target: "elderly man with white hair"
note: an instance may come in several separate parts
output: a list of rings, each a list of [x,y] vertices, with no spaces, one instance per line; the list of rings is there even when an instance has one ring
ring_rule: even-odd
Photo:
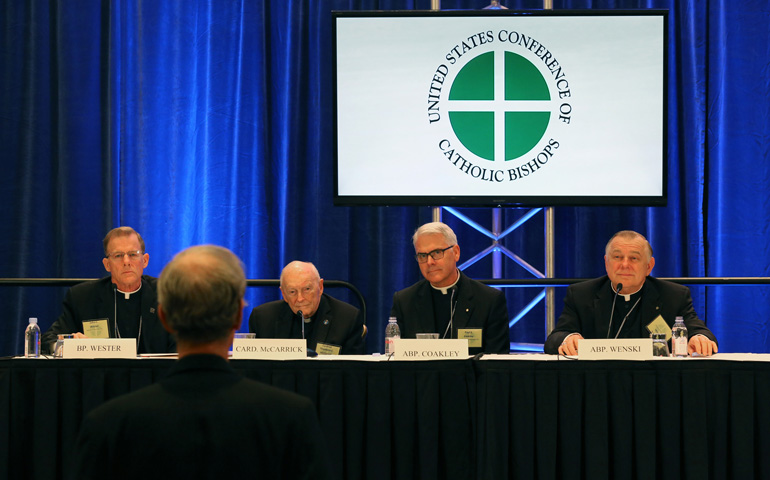
[[[364,340],[366,332],[361,311],[353,306],[323,293],[323,280],[315,266],[310,262],[293,261],[284,267],[280,279],[280,289],[283,299],[271,302],[255,307],[250,315],[249,324],[250,330],[259,338],[303,338],[307,340],[307,348],[319,354],[365,354],[365,345]]]

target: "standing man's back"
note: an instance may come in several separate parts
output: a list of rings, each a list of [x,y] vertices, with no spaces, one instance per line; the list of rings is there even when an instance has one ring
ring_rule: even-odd
[[[321,445],[321,432],[313,405],[307,398],[247,379],[235,372],[227,361],[227,352],[242,319],[245,277],[237,257],[222,247],[202,246],[189,248],[176,256],[163,271],[159,280],[159,316],[164,326],[177,337],[180,358],[167,377],[155,384],[106,403],[86,416],[76,446],[75,469],[71,478],[165,478],[218,478],[323,479],[329,477]]]
[[[323,466],[314,463],[312,453],[320,439],[315,410],[308,399],[245,378],[233,371],[225,360],[215,356],[198,355],[184,358],[175,364],[169,376],[156,384],[116,399],[93,411],[84,421],[77,447],[79,468],[74,478],[124,478],[134,480],[144,478],[203,478],[207,479],[226,478],[318,478],[318,474],[310,474]]]

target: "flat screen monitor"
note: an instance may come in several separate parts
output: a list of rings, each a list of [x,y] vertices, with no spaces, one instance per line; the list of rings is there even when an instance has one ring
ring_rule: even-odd
[[[333,11],[335,163],[334,202],[338,205],[499,206],[626,205],[653,206],[666,204],[667,138],[667,36],[668,14],[667,10],[590,10],[574,11],[545,10],[539,11]]]

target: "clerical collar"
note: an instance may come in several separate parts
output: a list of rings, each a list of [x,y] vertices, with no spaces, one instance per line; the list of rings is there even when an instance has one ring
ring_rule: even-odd
[[[460,273],[458,269],[457,272],[457,276],[456,280],[452,284],[445,287],[437,287],[431,284],[430,284],[432,288],[436,290],[441,291],[443,295],[447,294],[448,290],[455,286],[459,281],[460,277]]]
[[[126,300],[129,300],[131,295],[137,293],[141,288],[141,283],[140,281],[139,287],[135,290],[131,292],[127,292],[123,291],[116,287],[116,290],[121,293],[124,294]]]
[[[629,294],[623,294],[618,292],[618,297],[623,297],[626,302],[627,302],[631,301],[631,297],[641,291],[643,285],[642,283],[642,287],[641,287],[635,291]],[[615,289],[612,285],[612,282],[611,284],[611,289],[615,294]]]

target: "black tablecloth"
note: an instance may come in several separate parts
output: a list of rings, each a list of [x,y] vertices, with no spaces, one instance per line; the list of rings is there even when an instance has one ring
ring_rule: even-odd
[[[681,361],[630,362],[626,361],[476,361],[478,393],[479,443],[478,479],[522,478],[531,479],[770,479],[770,363],[722,361],[711,359],[693,359]]]
[[[335,479],[472,479],[475,471],[475,378],[472,364],[466,360],[415,362],[381,362],[334,360],[262,361],[236,360],[231,365],[246,376],[307,396],[316,404]],[[171,359],[105,360],[48,360],[15,359],[0,361],[0,441],[10,446],[0,450],[0,477],[47,479],[62,478],[62,471],[67,468],[71,450],[84,414],[110,398],[147,385],[161,377],[171,367]],[[34,465],[24,461],[34,455]]]
[[[703,360],[637,362],[606,361],[458,360],[427,362],[317,360],[291,361],[233,361],[232,365],[246,376],[305,395],[315,402],[337,479],[525,479],[770,478],[770,363]],[[0,444],[0,478],[62,479],[83,414],[106,400],[154,382],[170,369],[171,359],[108,360],[46,360],[0,359]]]

